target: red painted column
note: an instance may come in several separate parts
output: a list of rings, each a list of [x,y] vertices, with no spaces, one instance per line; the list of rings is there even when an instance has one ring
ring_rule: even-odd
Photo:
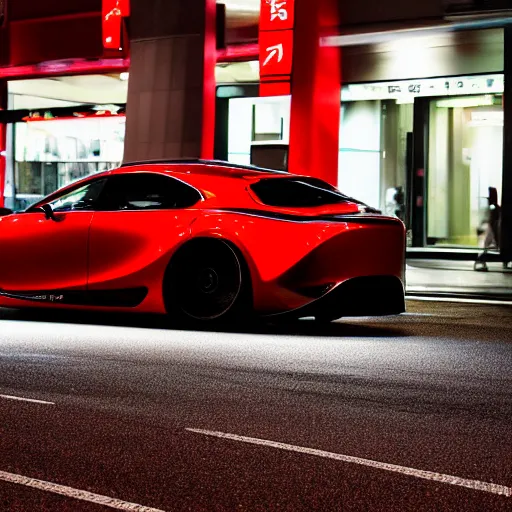
[[[5,179],[6,181],[6,158],[5,154],[7,149],[7,125],[3,123],[0,123],[0,207],[4,207]],[[5,80],[0,80],[0,110],[4,110],[7,109],[8,96],[7,81]]]
[[[215,123],[216,87],[215,71],[217,60],[216,33],[216,0],[205,0],[205,31],[204,36],[203,59],[202,112],[202,118],[201,149],[200,156],[204,159],[214,159]]]
[[[340,115],[341,105],[341,50],[337,47],[324,47],[320,45],[321,36],[330,35],[338,31],[339,20],[337,0],[295,0],[294,58],[293,63],[289,163],[290,172],[306,174],[320,178],[334,185],[337,185],[338,169]]]

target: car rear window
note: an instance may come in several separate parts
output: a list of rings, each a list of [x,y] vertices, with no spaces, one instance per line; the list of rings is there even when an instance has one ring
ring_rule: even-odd
[[[261,180],[251,186],[251,189],[261,202],[269,206],[284,207],[311,207],[342,203],[351,200],[349,198],[327,183],[315,178],[269,178]]]

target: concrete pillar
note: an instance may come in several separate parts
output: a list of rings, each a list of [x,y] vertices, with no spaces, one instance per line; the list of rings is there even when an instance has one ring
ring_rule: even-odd
[[[336,186],[338,178],[339,137],[341,97],[341,50],[337,47],[325,47],[320,45],[320,38],[338,31],[339,20],[337,0],[295,0],[294,57],[293,61],[289,166],[291,172],[303,173],[323,179]]]
[[[127,119],[124,161],[155,159],[170,159],[183,157],[200,158],[213,158],[215,119],[215,66],[216,60],[215,15],[216,9],[215,0],[132,0],[130,25],[131,61],[127,108]]]

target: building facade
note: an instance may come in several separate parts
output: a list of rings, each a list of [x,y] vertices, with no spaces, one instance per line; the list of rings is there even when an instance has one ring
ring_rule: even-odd
[[[502,251],[504,259],[512,257],[512,187],[510,137],[512,118],[503,99],[511,82],[509,12],[506,0],[424,0],[419,2],[362,0],[358,2],[338,2],[339,26],[322,36],[322,45],[341,48],[339,109],[337,166],[332,179],[345,192],[404,219],[408,228],[409,247],[451,255],[474,251],[480,243],[478,229],[486,211],[489,186],[496,188],[503,208]],[[203,138],[203,130],[191,135],[189,125],[202,126],[203,112],[194,112],[194,123],[187,123],[182,111],[179,132],[169,139],[179,113],[172,105],[181,97],[189,97],[192,106],[209,91],[195,91],[200,71],[190,65],[179,85],[159,85],[158,70],[164,62],[169,77],[187,62],[185,54],[173,60],[161,49],[149,49],[147,40],[187,38],[186,12],[156,12],[159,3],[117,0],[82,0],[73,2],[21,0],[3,1],[0,34],[0,78],[2,85],[0,194],[6,205],[20,209],[55,189],[85,175],[113,167],[123,160],[127,121],[148,127],[142,135],[138,127],[130,132],[130,148],[136,144],[150,156],[190,151],[201,154],[202,149],[183,141]],[[227,31],[217,25],[217,35],[226,33],[227,48],[215,48],[215,121],[212,156],[246,164],[261,146],[289,146],[292,121],[292,95],[265,97],[259,95],[258,31],[259,1],[247,1],[246,9],[228,7]],[[153,21],[157,18],[182,20],[171,30]],[[158,62],[134,57],[144,45],[144,55],[164,55]],[[196,10],[202,7],[211,19],[211,2],[198,0]],[[307,9],[306,2],[295,0],[295,9]],[[164,117],[173,121],[166,126],[160,105],[166,105]],[[204,21],[203,40],[209,39]],[[152,147],[145,137],[159,142]],[[321,146],[321,138],[316,138],[315,147]],[[306,165],[302,172],[315,172]]]
[[[487,210],[488,187],[497,188],[501,205],[503,188],[504,86],[504,30],[499,28],[416,36],[389,42],[343,48],[343,75],[345,79],[340,98],[341,114],[337,184],[343,191],[391,214],[397,213],[409,224],[409,245],[418,247],[475,248],[479,245],[478,228]],[[218,119],[218,157],[241,163],[250,163],[253,148],[262,144],[288,144],[291,97],[260,98],[257,86],[225,84],[218,87],[218,111],[228,111]],[[419,171],[424,183],[419,185],[413,180]],[[418,148],[424,148],[423,156],[418,154]]]

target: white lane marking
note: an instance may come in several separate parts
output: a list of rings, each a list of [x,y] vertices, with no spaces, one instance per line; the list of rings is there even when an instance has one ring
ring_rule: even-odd
[[[421,313],[405,312],[399,314],[386,317],[365,316],[353,317],[348,316],[343,318],[350,321],[351,323],[356,322],[360,322],[375,321],[380,322],[387,319],[391,319],[393,321],[400,317],[438,317],[442,316],[438,314],[425,313]]]
[[[398,315],[401,316],[420,317],[436,317],[441,316],[437,314],[425,313],[417,313],[409,312],[405,312]]]
[[[406,300],[409,301],[439,302],[458,303],[472,304],[493,305],[499,305],[512,306],[512,301],[501,300],[483,299],[459,298],[444,297],[424,296],[414,296],[406,295]]]
[[[298,446],[256,438],[241,436],[232,434],[199,429],[186,428],[185,430],[192,432],[209,436],[252,444],[311,455],[374,468],[403,474],[409,476],[472,489],[505,496],[512,497],[512,488],[501,485],[466,479],[455,476],[422,470],[386,463],[310,448]]]
[[[40,404],[49,405],[55,405],[55,403],[53,402],[46,401],[40,400],[21,397],[6,395],[0,394],[0,398],[11,400],[21,401]]]
[[[118,510],[133,512],[165,512],[162,510],[124,501],[117,499],[76,489],[66,486],[27,477],[2,471],[0,471],[0,481],[27,486],[39,490],[61,495],[71,498],[109,507]]]

